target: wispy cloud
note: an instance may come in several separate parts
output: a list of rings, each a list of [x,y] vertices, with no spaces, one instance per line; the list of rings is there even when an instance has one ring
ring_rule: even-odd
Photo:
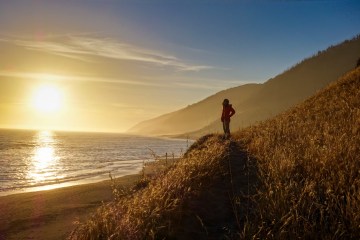
[[[143,63],[152,64],[163,67],[169,67],[173,68],[177,71],[200,71],[214,68],[213,66],[193,64],[187,62],[174,56],[166,54],[156,51],[139,47],[134,45],[122,42],[109,38],[99,38],[84,36],[69,36],[65,37],[61,37],[61,40],[54,38],[49,38],[41,41],[29,40],[30,39],[13,40],[12,42],[19,46],[25,47],[27,49],[38,51],[42,51],[53,54],[89,62],[91,57],[99,57],[111,59],[142,62]]]
[[[218,91],[225,89],[242,85],[250,83],[252,83],[255,81],[245,80],[238,80],[220,79],[200,78],[196,78],[192,79],[192,81],[185,80],[185,79],[178,78],[174,80],[174,85],[182,88],[197,89],[217,90]]]
[[[103,83],[124,85],[132,85],[162,88],[190,89],[200,89],[215,90],[219,91],[225,88],[232,87],[244,84],[249,82],[243,81],[234,81],[220,80],[220,81],[201,79],[197,79],[197,81],[189,82],[190,81],[177,80],[173,82],[165,84],[160,82],[154,82],[149,79],[140,80],[130,79],[126,79],[106,77],[91,76],[79,75],[62,75],[50,74],[38,72],[24,72],[4,71],[0,71],[0,77],[8,77],[13,78],[28,79],[50,81],[73,81],[86,82]]]
[[[224,88],[223,86],[217,86],[211,85],[204,83],[205,84],[199,83],[181,82],[176,82],[174,84],[183,88],[196,89],[203,89],[216,90],[220,90]]]
[[[0,71],[0,77],[8,77],[26,79],[44,80],[49,81],[76,81],[91,82],[106,83],[115,84],[138,85],[145,86],[164,87],[164,84],[155,83],[147,81],[141,81],[125,79],[109,78],[103,77],[81,76],[76,76],[58,75],[42,73],[32,72],[16,72],[4,71]]]

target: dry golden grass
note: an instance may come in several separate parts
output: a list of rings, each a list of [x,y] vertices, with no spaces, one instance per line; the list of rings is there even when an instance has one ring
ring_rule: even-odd
[[[246,146],[250,154],[256,157],[260,174],[261,186],[255,198],[257,203],[257,211],[255,215],[249,222],[248,236],[260,238],[292,239],[299,238],[326,238],[330,239],[349,238],[355,239],[360,237],[360,95],[360,68],[356,69],[303,103],[273,119],[249,128],[236,134],[236,139]]]
[[[94,216],[86,222],[80,224],[68,239],[185,239],[187,235],[181,234],[181,227],[176,224],[186,224],[185,216],[193,215],[197,217],[203,228],[197,231],[205,231],[207,235],[201,235],[205,239],[214,237],[208,227],[218,210],[211,211],[212,206],[230,209],[219,214],[216,224],[237,227],[229,229],[222,239],[240,238],[247,239],[360,239],[360,67],[298,106],[274,118],[236,133],[231,141],[224,141],[217,135],[206,136],[198,140],[188,151],[185,156],[152,180],[143,180],[135,190],[121,194],[118,190],[115,201],[100,208]],[[204,213],[200,218],[196,209],[199,204],[208,205],[209,220]],[[249,156],[256,160],[256,168],[250,173]],[[232,183],[231,191],[218,191],[227,186]],[[222,194],[223,197],[216,198],[215,194]],[[228,218],[230,222],[218,222]],[[215,199],[221,202],[209,203]],[[189,207],[195,201],[197,205]],[[220,182],[223,177],[225,182]],[[217,191],[211,192],[216,187]]]
[[[219,163],[225,158],[226,150],[229,142],[223,143],[219,140],[217,136],[208,136],[199,140],[198,146],[187,153],[185,157],[179,160],[173,165],[167,171],[148,183],[148,186],[132,193],[125,194],[112,203],[106,205],[99,209],[93,217],[83,224],[79,224],[77,228],[68,239],[160,239],[167,236],[171,236],[173,229],[172,222],[179,220],[186,210],[183,207],[187,200],[190,199],[200,191],[204,191],[213,176],[219,174]]]

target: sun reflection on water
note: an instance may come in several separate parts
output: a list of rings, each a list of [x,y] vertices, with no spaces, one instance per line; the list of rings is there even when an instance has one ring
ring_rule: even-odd
[[[56,154],[55,147],[54,133],[50,131],[39,131],[35,137],[35,146],[31,160],[31,166],[28,173],[28,176],[33,183],[45,182],[46,180],[55,179],[56,177],[56,165],[59,158]]]

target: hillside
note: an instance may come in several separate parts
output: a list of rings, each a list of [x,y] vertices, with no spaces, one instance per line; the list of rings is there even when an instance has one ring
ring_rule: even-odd
[[[92,218],[78,226],[68,239],[245,239],[358,239],[360,235],[358,229],[360,222],[360,166],[359,162],[360,150],[360,68],[357,68],[304,102],[274,118],[237,132],[231,141],[225,141],[218,135],[208,135],[199,139],[178,162],[141,189],[119,196],[116,201],[100,208]]]
[[[314,56],[305,60],[288,70],[262,84],[249,84],[225,90],[187,107],[138,124],[131,128],[128,132],[155,135],[169,135],[189,133],[190,136],[200,136],[207,133],[220,131],[219,116],[221,112],[221,103],[224,98],[229,98],[233,104],[237,112],[232,121],[232,129],[237,129],[248,126],[258,121],[266,119],[275,115],[302,101],[335,80],[342,75],[355,67],[356,63],[360,56],[360,36],[348,41],[346,41],[336,46],[328,48],[327,50],[319,52]]]
[[[247,84],[245,85],[228,89],[220,92],[192,105],[174,112],[166,114],[150,120],[145,121],[131,128],[128,132],[156,135],[163,135],[178,134],[197,130],[210,124],[218,118],[219,112],[224,96],[228,96],[228,98],[232,99],[233,104],[239,104],[256,92],[261,88],[261,84]]]
[[[242,144],[256,160],[262,185],[258,190],[259,195],[255,198],[257,205],[257,211],[252,219],[249,234],[263,238],[269,235],[284,239],[359,239],[360,211],[360,108],[360,66],[325,89],[294,108],[272,119],[255,126],[247,128],[237,133],[235,139]]]

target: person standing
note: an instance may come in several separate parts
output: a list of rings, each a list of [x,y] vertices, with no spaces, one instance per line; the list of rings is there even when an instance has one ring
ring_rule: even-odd
[[[222,124],[223,122],[224,138],[227,139],[230,137],[230,118],[235,114],[235,110],[233,108],[231,104],[230,104],[228,99],[224,99],[223,104],[222,102],[223,108],[221,118]]]

